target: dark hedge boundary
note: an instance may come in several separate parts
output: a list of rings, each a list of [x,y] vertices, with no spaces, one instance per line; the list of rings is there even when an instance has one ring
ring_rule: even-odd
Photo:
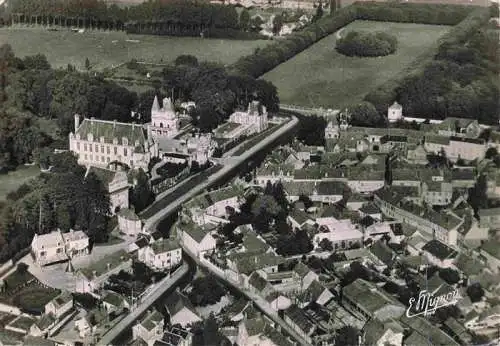
[[[397,99],[398,93],[398,89],[404,79],[411,75],[416,75],[422,72],[423,68],[436,56],[436,52],[427,58],[426,56],[417,57],[416,63],[411,65],[411,67],[395,79],[389,80],[384,83],[366,95],[364,100],[372,103],[376,108],[378,112],[382,114],[386,112],[388,107],[393,101]],[[463,44],[475,33],[488,22],[490,17],[488,8],[480,8],[476,7],[468,16],[446,34],[439,40],[438,52],[445,49],[449,46],[459,44]]]
[[[489,9],[471,6],[451,5],[420,4],[408,3],[401,4],[391,3],[357,3],[339,10],[332,16],[326,16],[306,28],[302,31],[291,35],[284,39],[260,49],[256,49],[252,55],[242,57],[232,66],[231,71],[235,73],[252,76],[257,78],[308,48],[308,47],[357,19],[368,20],[443,25],[456,25],[468,18],[477,16],[477,12],[488,14]],[[461,40],[463,30],[454,28],[446,36],[446,40]]]

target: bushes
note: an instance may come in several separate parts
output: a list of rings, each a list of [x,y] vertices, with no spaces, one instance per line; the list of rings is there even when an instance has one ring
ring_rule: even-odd
[[[384,56],[395,53],[397,46],[397,40],[395,36],[382,32],[377,32],[373,33],[367,32],[362,32],[350,31],[345,37],[338,40],[336,46],[337,51],[344,55],[351,56],[371,57]]]

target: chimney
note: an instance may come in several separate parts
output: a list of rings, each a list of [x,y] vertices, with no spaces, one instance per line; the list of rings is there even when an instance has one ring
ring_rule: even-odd
[[[80,116],[79,114],[75,114],[74,117],[74,119],[75,135],[80,125]]]
[[[117,129],[116,128],[116,125],[117,121],[115,120],[113,120],[113,130]]]

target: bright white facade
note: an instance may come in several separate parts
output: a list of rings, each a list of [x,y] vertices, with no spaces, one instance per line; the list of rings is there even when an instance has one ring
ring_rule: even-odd
[[[388,121],[391,122],[395,122],[401,120],[403,120],[403,110],[402,105],[396,102],[394,102],[388,109],[388,115],[387,113]]]
[[[42,266],[67,260],[72,257],[88,254],[89,238],[81,231],[74,231],[72,230],[68,233],[63,234],[59,229],[50,233],[41,235],[35,234],[31,244],[31,251],[36,263]]]
[[[151,119],[150,130],[154,138],[159,137],[170,138],[174,137],[179,133],[180,125],[180,121],[175,111],[174,107],[170,98],[164,98],[162,103],[162,107],[160,107],[157,96],[155,96],[151,110]]]
[[[157,147],[151,138],[147,138],[144,129],[141,125],[94,119],[84,119],[80,124],[80,116],[75,114],[75,122],[74,133],[69,133],[69,147],[71,151],[77,155],[79,164],[87,166],[91,165],[101,167],[106,167],[113,162],[118,162],[126,165],[132,168],[141,168],[147,171],[149,162],[152,157],[158,156]]]
[[[51,314],[57,319],[65,314],[73,308],[73,299],[71,294],[67,292],[60,293],[60,295],[53,299],[45,305],[45,314]]]
[[[216,241],[212,234],[213,234],[213,231],[206,229],[194,224],[192,224],[185,228],[181,225],[178,229],[182,232],[181,234],[181,238],[184,245],[190,252],[199,257],[202,253],[216,249]]]
[[[161,239],[145,247],[139,249],[138,254],[138,260],[144,263],[149,267],[156,270],[161,270],[170,269],[181,263],[182,259],[182,250],[177,241],[168,239]]]
[[[136,235],[140,233],[142,229],[142,221],[132,209],[121,209],[117,214],[118,220],[118,224],[120,231],[128,235],[132,236]]]
[[[229,118],[228,122],[232,123],[236,123],[242,125],[247,128],[246,134],[249,135],[261,132],[268,128],[268,114],[265,106],[260,105],[259,101],[253,101],[249,103],[248,108],[246,112],[242,112],[238,111],[233,113]]]
[[[344,250],[350,247],[356,243],[361,243],[364,234],[359,230],[356,227],[350,220],[338,220],[332,217],[325,218],[319,218],[315,220],[319,227],[324,232],[315,234],[313,242],[316,246],[324,239],[331,241],[334,248],[334,250]]]

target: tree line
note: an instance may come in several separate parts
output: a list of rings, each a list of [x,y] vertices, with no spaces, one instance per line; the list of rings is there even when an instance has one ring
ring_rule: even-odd
[[[433,60],[423,66],[417,66],[409,73],[398,80],[390,80],[365,96],[365,100],[373,104],[379,113],[385,114],[387,107],[395,100],[402,104],[405,116],[433,119],[443,119],[449,116],[477,119],[480,123],[489,124],[498,124],[499,93],[498,86],[495,81],[498,75],[498,35],[487,28],[489,13],[487,9],[477,9],[441,39],[437,52]]]
[[[71,228],[82,229],[91,238],[91,243],[106,241],[109,234],[108,224],[110,204],[108,195],[102,183],[94,174],[90,174],[85,177],[85,168],[77,164],[76,158],[69,152],[54,154],[52,158],[54,168],[51,173],[43,173],[7,196],[7,200],[4,206],[0,208],[0,263],[15,257],[20,251],[30,246],[34,234],[44,234],[59,228],[65,232]]]
[[[231,74],[222,66],[211,63],[198,63],[195,57],[188,58],[183,56],[183,59],[178,59],[176,64],[163,68],[163,86],[165,90],[172,90],[175,99],[191,100],[196,103],[196,108],[192,114],[195,125],[203,132],[209,132],[226,120],[235,109],[246,110],[249,103],[253,100],[257,100],[271,112],[277,112],[279,108],[279,100],[276,87],[270,82],[246,76]]]
[[[27,23],[54,24],[66,26],[71,25],[100,28],[126,30],[135,33],[194,34],[199,35],[200,31],[221,29],[236,30],[244,29],[240,24],[240,19],[235,7],[194,1],[169,1],[157,0],[145,2],[134,6],[120,7],[115,4],[109,5],[106,1],[96,0],[43,0],[39,1],[33,0],[18,0],[13,2],[11,11],[11,19],[17,22]]]
[[[472,11],[471,7],[456,5],[410,4],[406,3],[400,4],[392,3],[366,3],[362,2],[335,11],[331,14],[323,17],[299,32],[294,33],[284,39],[260,49],[256,49],[252,55],[241,57],[231,68],[239,73],[258,77],[271,70],[280,64],[296,55],[321,39],[331,34],[357,19],[409,22],[431,24],[437,24],[456,25],[466,18]],[[388,17],[388,13],[392,13],[394,17]]]

